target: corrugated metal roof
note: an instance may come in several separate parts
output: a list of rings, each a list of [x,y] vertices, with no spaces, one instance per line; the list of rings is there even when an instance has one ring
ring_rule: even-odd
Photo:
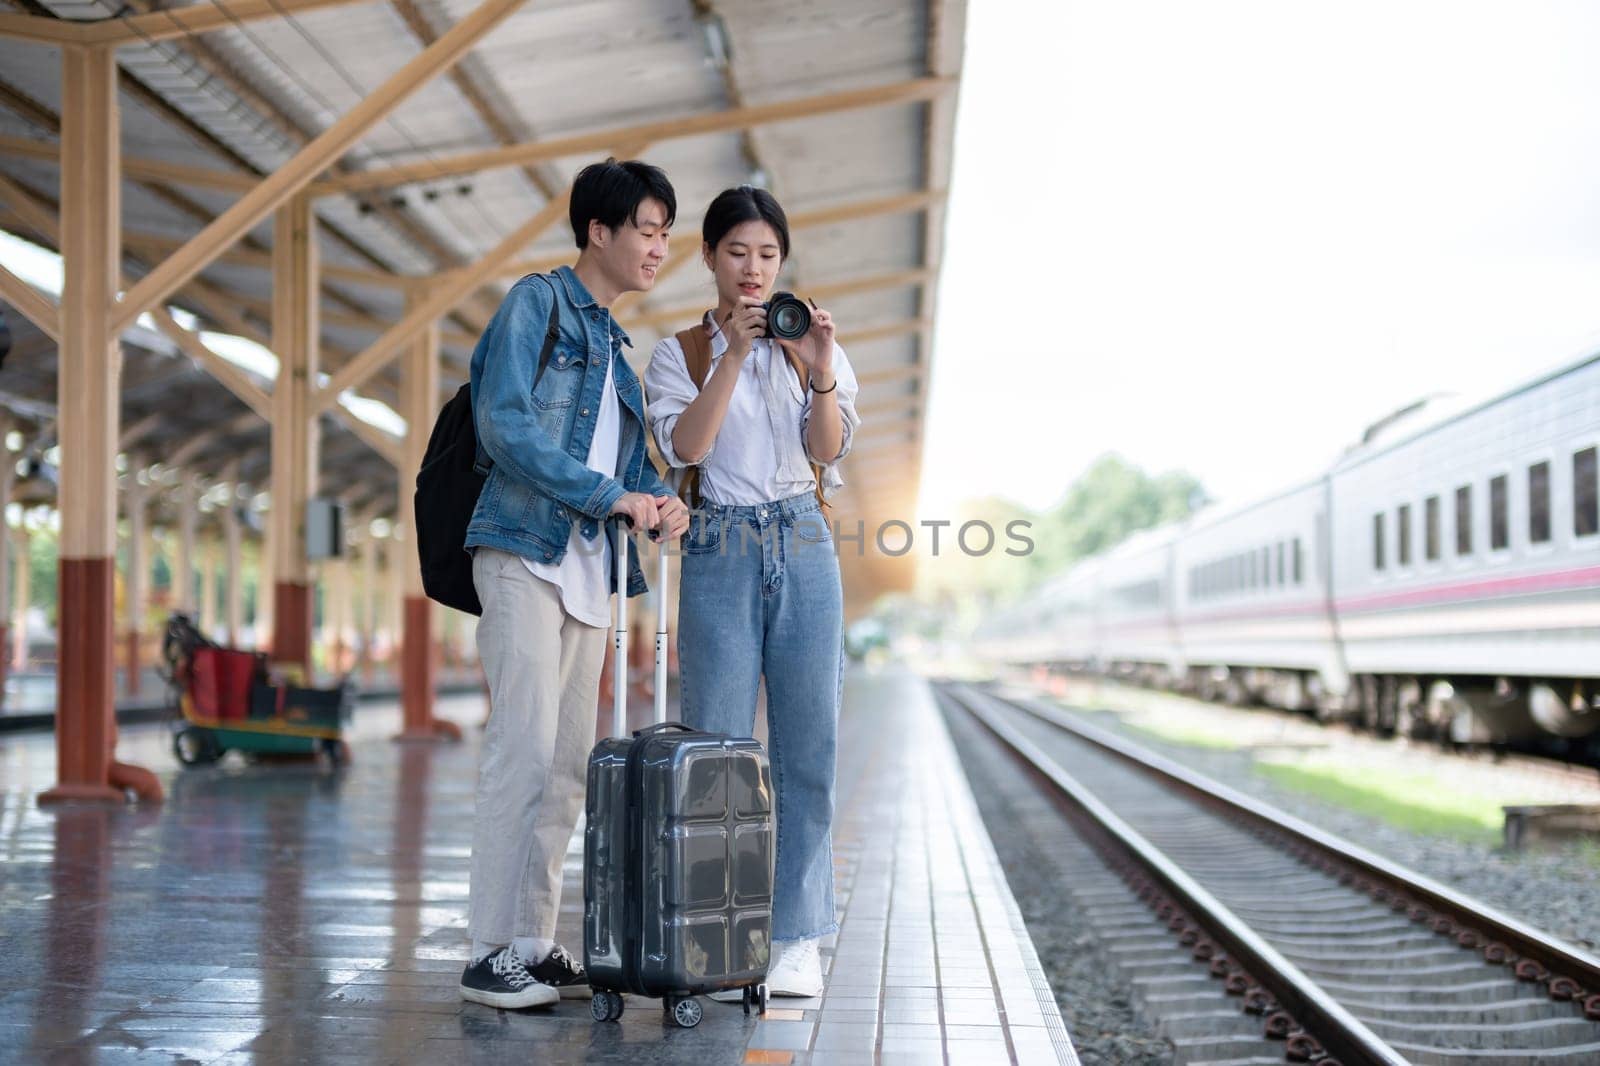
[[[341,160],[334,173],[366,171],[523,142],[617,128],[958,72],[965,3],[907,0],[715,3],[709,0],[528,2],[487,35],[453,73],[436,78],[394,109]],[[478,4],[472,0],[389,0],[294,12],[197,35],[121,47],[123,158],[240,174],[266,174],[280,166]],[[698,216],[715,193],[732,184],[763,180],[793,216],[872,199],[946,187],[954,103],[917,101],[816,115],[764,126],[661,140],[642,153],[671,174],[681,205],[673,256],[691,257],[630,313],[708,303],[715,297],[698,256]],[[567,185],[591,154],[320,198],[325,265],[424,276],[480,258]],[[842,292],[829,300],[859,374],[873,380],[860,400],[882,423],[858,445],[857,464],[883,442],[919,439],[923,387],[907,369],[928,360],[930,337],[899,328],[931,319],[931,283],[914,281]],[[798,290],[934,267],[941,207],[811,226],[798,232],[784,281]],[[234,202],[236,191],[147,179],[123,181],[123,209],[131,278]],[[0,39],[0,137],[40,139],[60,110],[60,52],[53,46]],[[324,277],[323,369],[362,349],[404,313],[402,293],[346,277]],[[271,293],[271,218],[200,276],[209,293],[264,336]],[[157,451],[243,409],[220,385],[202,375],[152,405],[172,404],[172,425],[148,439]],[[445,325],[447,388],[461,381],[468,345],[510,279],[498,279],[482,298],[467,301]],[[394,472],[375,452],[338,447],[322,478],[331,491],[394,484]],[[34,332],[0,392],[54,403],[53,354]],[[86,20],[160,9],[148,0],[0,0],[23,12]],[[17,149],[0,152],[0,173],[53,201],[56,168]],[[528,256],[569,254],[573,243],[563,218],[525,250]],[[230,438],[229,448],[264,470],[265,428]],[[129,380],[182,356],[129,346]],[[632,329],[640,369],[666,323]],[[393,370],[374,377],[362,391],[393,400]],[[0,201],[0,225],[25,233],[13,205]],[[211,320],[219,313],[180,293],[173,301]],[[129,400],[125,424],[154,408]],[[869,509],[858,495],[845,508]]]

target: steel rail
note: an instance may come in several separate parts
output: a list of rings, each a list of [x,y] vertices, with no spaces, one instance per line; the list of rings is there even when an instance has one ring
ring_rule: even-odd
[[[1600,1021],[1600,958],[1550,936],[1510,915],[1177,763],[1035,699],[1008,699],[1004,702],[1069,733],[1257,825],[1286,836],[1307,849],[1351,868],[1369,883],[1358,886],[1373,894],[1387,890],[1390,904],[1401,910],[1420,905],[1434,913],[1425,916],[1440,933],[1452,933],[1464,947],[1481,948],[1489,962],[1514,965],[1518,978],[1544,983],[1554,1000],[1580,1000],[1586,1017]],[[1458,927],[1453,931],[1437,923],[1443,917]]]
[[[1405,1066],[1408,1060],[1388,1045],[1305,974],[1027,738],[988,707],[979,693],[944,686],[939,693],[971,715],[1001,742],[1071,810],[1092,821],[1099,842],[1132,860],[1193,918],[1242,970],[1272,997],[1332,1058],[1318,1060],[1348,1066]]]

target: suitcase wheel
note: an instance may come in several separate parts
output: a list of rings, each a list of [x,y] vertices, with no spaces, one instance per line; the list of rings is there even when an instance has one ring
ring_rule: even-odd
[[[615,991],[603,991],[594,992],[591,1001],[591,1014],[595,1021],[605,1022],[618,1020],[622,1015],[624,1008],[623,996]]]
[[[671,1017],[678,1026],[686,1029],[696,1027],[703,1018],[703,1009],[699,1000],[693,997],[689,997],[674,1001],[668,1001]]]

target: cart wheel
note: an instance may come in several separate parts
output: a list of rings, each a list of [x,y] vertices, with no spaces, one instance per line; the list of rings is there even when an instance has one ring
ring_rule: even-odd
[[[672,1015],[674,1020],[679,1027],[687,1029],[697,1026],[703,1018],[703,1009],[697,998],[691,997],[679,1001],[672,1007]]]
[[[336,768],[342,768],[350,763],[350,750],[347,743],[341,739],[326,738],[322,742],[322,746],[332,766]]]
[[[743,1012],[747,1017],[751,1012],[752,1003],[755,997],[753,986],[745,986],[742,990],[742,1001]]]
[[[213,763],[221,757],[223,750],[212,731],[200,727],[190,726],[182,729],[173,735],[173,750],[180,763],[187,767]]]
[[[603,990],[595,992],[591,1000],[591,1014],[596,1021],[604,1022],[615,1021],[621,1017],[624,1009],[624,1003],[622,995],[614,991]]]
[[[764,1015],[768,1012],[769,998],[768,985],[764,982],[755,987],[755,996],[758,1006],[758,1010],[760,1014]]]

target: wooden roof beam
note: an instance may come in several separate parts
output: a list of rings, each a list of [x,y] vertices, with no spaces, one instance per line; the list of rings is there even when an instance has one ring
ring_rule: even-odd
[[[227,4],[200,3],[165,8],[158,12],[83,23],[83,43],[113,46],[164,40],[232,28],[235,24],[307,13],[311,11],[357,3],[365,0],[229,0]]]
[[[269,394],[257,385],[244,370],[211,350],[202,340],[197,332],[183,328],[164,307],[157,306],[149,311],[159,330],[230,392],[261,418],[271,420],[271,402]]]
[[[872,292],[923,284],[932,276],[928,271],[918,269],[897,271],[862,277],[850,278],[822,284],[804,286],[802,295],[821,301],[857,293]],[[697,319],[706,309],[702,303],[640,312],[621,323],[625,329],[641,326],[671,329],[673,325]],[[685,256],[680,261],[696,258]]]
[[[403,347],[450,309],[459,300],[494,275],[499,266],[541,233],[566,216],[569,193],[564,193],[547,204],[476,263],[453,273],[448,284],[427,286],[425,297],[410,308],[402,318],[359,354],[332,373],[327,385],[316,392],[313,401],[314,410],[326,410],[335,404],[340,393],[359,386],[393,360]]]
[[[921,211],[944,199],[943,191],[920,191],[908,194],[857,201],[788,215],[790,231],[868,218]],[[504,278],[519,277],[532,273],[543,273],[573,262],[575,250],[523,258],[511,261],[503,267],[500,276]],[[698,238],[701,220],[697,218],[687,220],[680,218],[675,225],[674,230],[688,233],[692,241]],[[668,259],[667,268],[681,261],[683,257]],[[690,254],[687,258],[698,259],[698,255]]]
[[[239,193],[247,192],[261,184],[261,179],[245,173],[212,169],[137,157],[127,157],[122,160],[121,175],[128,180],[160,182]],[[0,153],[33,160],[55,166],[60,164],[59,145],[54,142],[34,140],[10,135],[0,135]]]
[[[219,441],[261,425],[261,417],[253,412],[247,412],[220,426],[215,426],[192,437],[170,454],[166,460],[167,464],[179,468],[185,467],[193,460]]]
[[[0,14],[0,37],[37,43],[63,45],[108,46],[164,40],[229,28],[238,23],[279,17],[358,2],[363,0],[232,0],[226,5],[201,3],[169,8],[158,13],[92,20],[73,20],[10,13]]]
[[[59,343],[61,338],[60,314],[56,304],[0,263],[0,296],[49,337]]]
[[[857,378],[858,386],[863,389],[873,386],[923,378],[925,367],[920,363],[908,363],[890,367],[858,373]]]
[[[64,45],[80,43],[83,31],[82,24],[42,16],[10,13],[0,13],[0,38],[19,40],[30,43],[53,45]]]
[[[402,442],[391,434],[363,421],[351,412],[336,404],[327,413],[388,463],[398,469],[402,464]]]
[[[521,5],[524,0],[482,0],[478,7],[388,79],[383,84],[258,184],[129,290],[113,310],[111,326],[116,330],[123,329],[144,311],[163,300],[297,192],[301,192],[315,176],[342,157],[345,152],[424,84],[459,61],[480,39]]]
[[[854,330],[840,335],[837,340],[841,346],[858,345],[875,341],[905,336],[919,336],[932,329],[932,322],[920,319],[907,320]]]
[[[325,179],[323,186],[346,192],[383,188],[463,174],[604,151],[625,143],[656,142],[710,133],[740,130],[751,126],[866,108],[924,101],[942,95],[956,86],[954,78],[918,78],[884,85],[716,111],[631,126],[539,140]]]

